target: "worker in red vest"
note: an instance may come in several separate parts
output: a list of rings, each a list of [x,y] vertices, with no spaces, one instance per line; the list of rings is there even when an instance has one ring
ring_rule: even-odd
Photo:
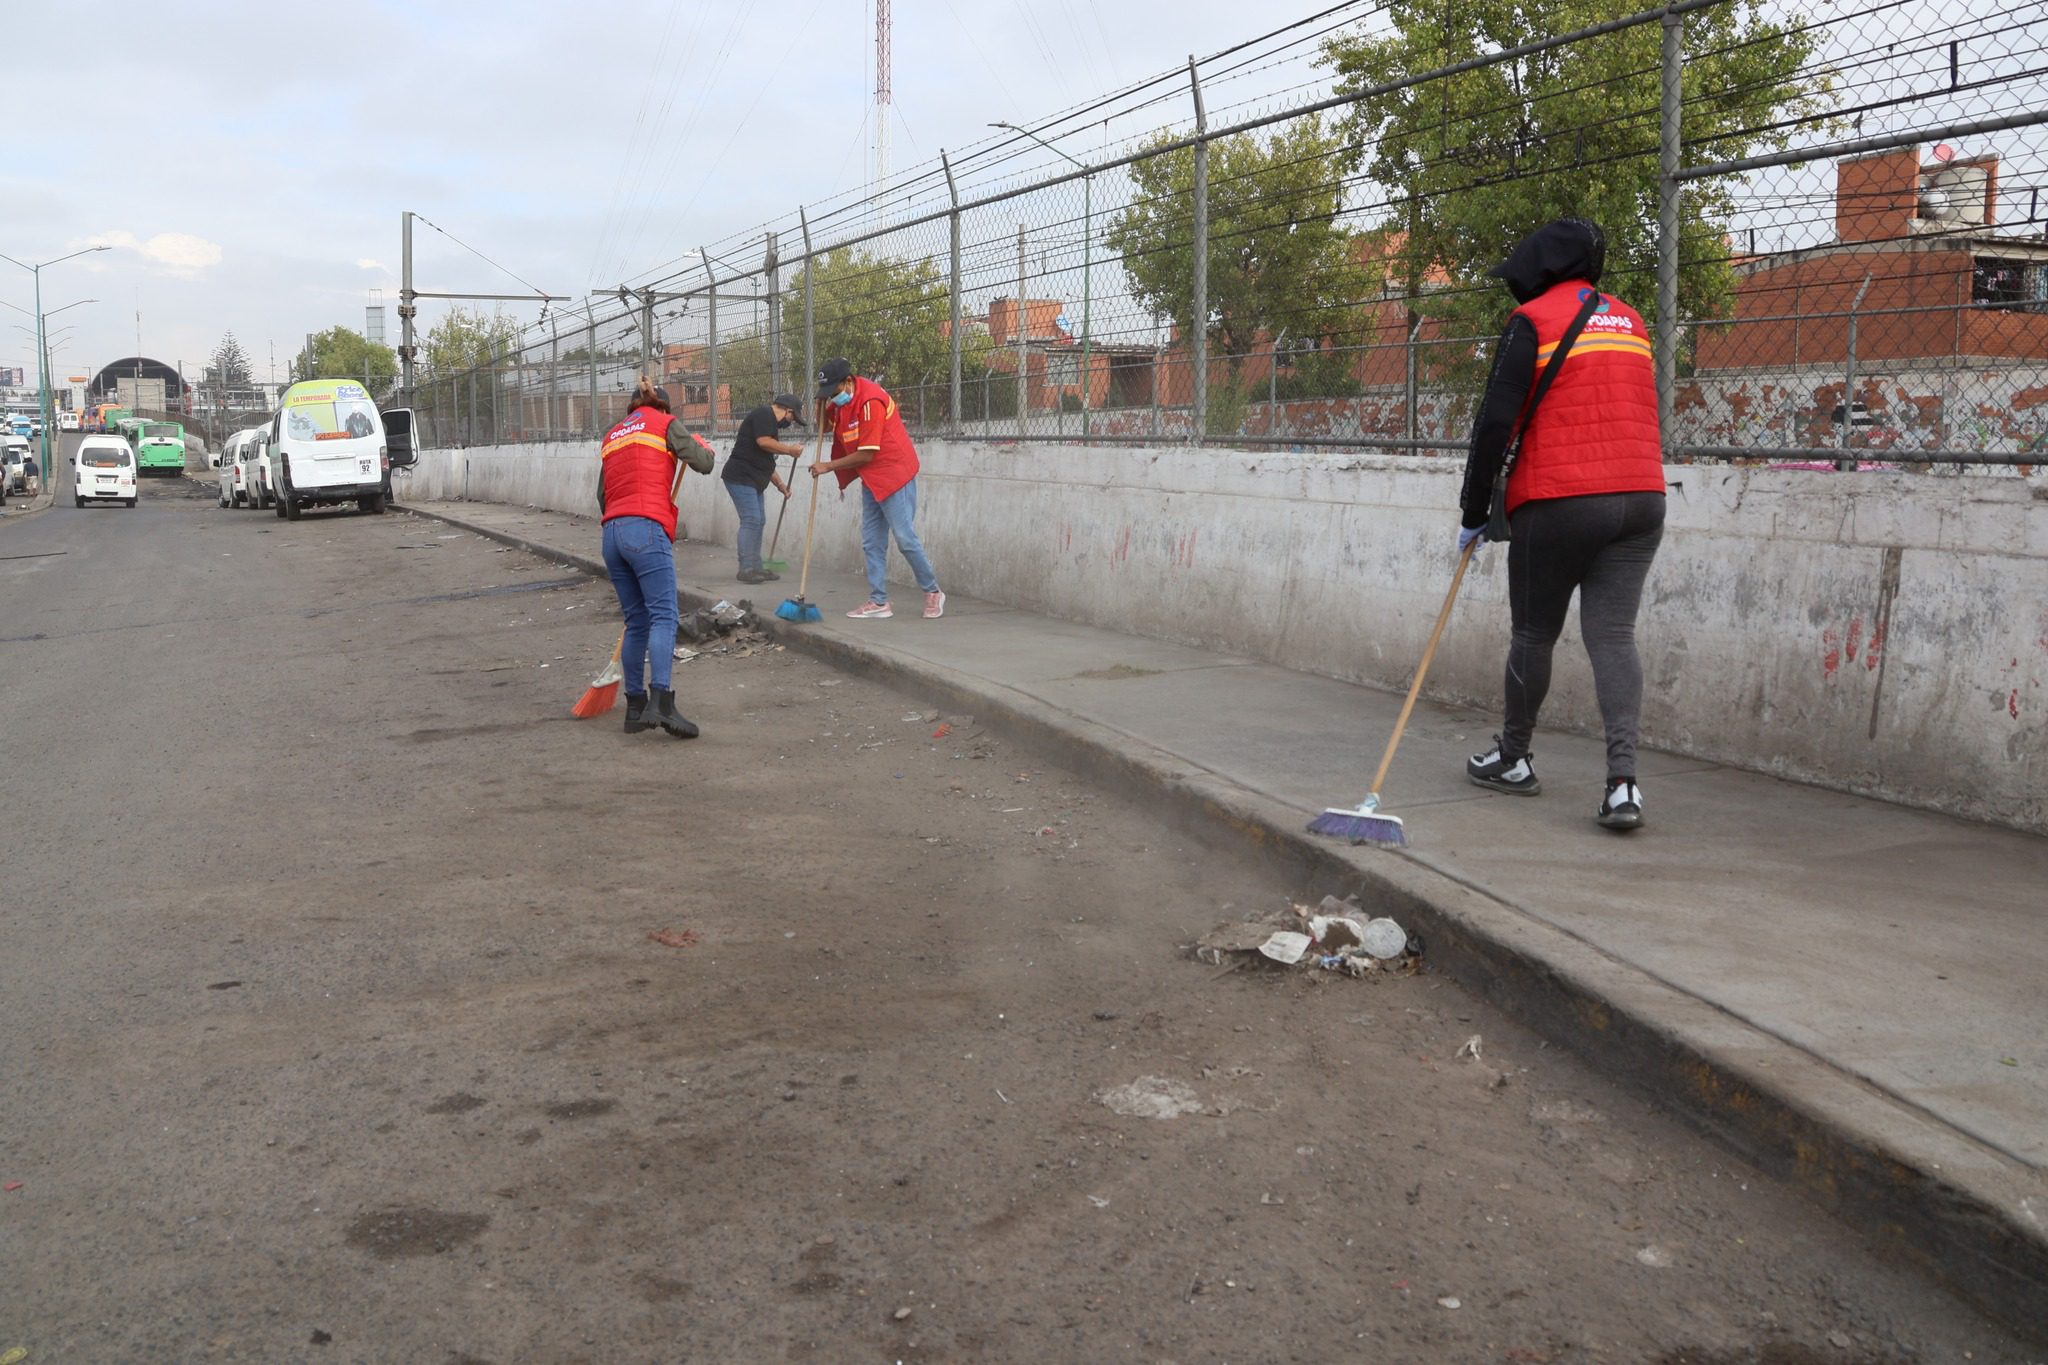
[[[1461,551],[1486,533],[1498,473],[1538,377],[1583,309],[1592,308],[1551,383],[1527,418],[1503,493],[1509,529],[1508,576],[1512,632],[1506,668],[1504,726],[1493,748],[1468,760],[1470,781],[1499,791],[1533,796],[1541,789],[1530,759],[1534,726],[1550,683],[1552,653],[1575,592],[1607,742],[1607,785],[1595,814],[1601,826],[1630,831],[1644,822],[1635,760],[1643,683],[1634,630],[1644,581],[1662,537],[1665,491],[1655,378],[1648,330],[1635,309],[1597,289],[1604,265],[1604,235],[1595,223],[1566,217],[1531,232],[1491,274],[1505,282],[1518,303],[1497,345],[1484,399],[1474,422],[1462,498]]]
[[[627,701],[624,729],[632,734],[658,726],[674,738],[696,738],[699,728],[676,712],[671,679],[678,609],[673,543],[677,527],[676,495],[684,465],[710,474],[715,458],[709,446],[699,446],[673,417],[667,392],[641,376],[626,417],[607,432],[602,443],[598,501],[603,521],[603,555],[626,621],[620,655]],[[650,672],[655,715],[647,717]]]
[[[893,398],[875,382],[855,375],[851,363],[845,357],[827,360],[818,373],[818,398],[824,402],[833,433],[833,457],[813,464],[810,471],[814,479],[830,472],[843,490],[857,478],[862,483],[862,540],[870,594],[868,602],[846,614],[853,619],[886,619],[892,617],[885,577],[888,543],[892,534],[925,597],[923,616],[929,620],[942,617],[946,598],[914,528],[919,460]]]

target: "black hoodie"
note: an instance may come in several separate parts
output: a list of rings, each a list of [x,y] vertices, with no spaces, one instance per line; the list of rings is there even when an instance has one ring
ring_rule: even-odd
[[[1461,502],[1461,524],[1468,529],[1483,526],[1488,518],[1492,485],[1535,377],[1538,340],[1534,327],[1520,316],[1514,316],[1497,343],[1483,399],[1473,424]],[[1604,267],[1604,236],[1598,226],[1583,219],[1567,218],[1551,222],[1525,236],[1489,275],[1503,280],[1518,303],[1527,303],[1559,283],[1574,280],[1597,286]]]

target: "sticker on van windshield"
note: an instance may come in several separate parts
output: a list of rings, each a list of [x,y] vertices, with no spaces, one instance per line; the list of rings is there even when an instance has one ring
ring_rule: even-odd
[[[312,384],[293,387],[285,397],[285,427],[287,436],[301,440],[331,440],[354,439],[373,435],[376,430],[376,410],[365,389],[359,384],[339,382],[332,384]]]

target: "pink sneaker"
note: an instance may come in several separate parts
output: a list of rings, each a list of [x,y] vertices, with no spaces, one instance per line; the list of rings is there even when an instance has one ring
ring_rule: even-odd
[[[887,604],[870,601],[860,607],[850,611],[846,614],[849,619],[889,619],[893,617],[893,611]]]
[[[925,604],[923,614],[925,619],[937,619],[943,616],[946,599],[944,592],[936,590],[925,595]]]

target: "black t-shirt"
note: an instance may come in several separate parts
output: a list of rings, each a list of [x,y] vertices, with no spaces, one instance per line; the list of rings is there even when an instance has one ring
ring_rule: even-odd
[[[760,490],[768,487],[778,459],[775,453],[760,446],[757,442],[762,438],[776,438],[778,427],[772,405],[762,405],[751,411],[743,420],[738,430],[732,450],[720,476],[726,481],[748,485]]]

